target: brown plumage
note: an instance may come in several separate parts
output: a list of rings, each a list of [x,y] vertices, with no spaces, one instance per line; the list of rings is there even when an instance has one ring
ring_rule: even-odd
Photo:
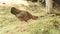
[[[27,11],[23,11],[15,8],[16,7],[12,7],[11,9],[11,13],[15,15],[18,19],[22,21],[26,21],[30,19],[37,19],[38,17],[39,16],[34,16],[28,12]]]

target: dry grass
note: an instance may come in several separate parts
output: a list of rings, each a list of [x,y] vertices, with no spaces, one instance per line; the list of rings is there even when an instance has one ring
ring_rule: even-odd
[[[19,5],[12,5],[19,9],[23,9],[29,11],[31,14],[36,15],[39,17],[37,20],[31,20],[33,19],[28,20],[28,22],[23,21],[19,21],[15,16],[10,13],[10,8],[13,6],[0,6],[1,7],[0,10],[0,34],[60,34],[60,16],[52,16],[51,14],[49,15],[45,13],[45,8],[40,6],[40,5],[33,7],[35,6],[28,6],[30,7],[22,6],[22,7]]]

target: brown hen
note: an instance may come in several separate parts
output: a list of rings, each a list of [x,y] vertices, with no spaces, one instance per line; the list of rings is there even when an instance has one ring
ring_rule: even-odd
[[[31,14],[29,12],[17,9],[14,7],[11,8],[11,13],[15,15],[19,20],[24,21],[28,21],[30,19],[37,19],[38,17],[39,16],[34,16]]]

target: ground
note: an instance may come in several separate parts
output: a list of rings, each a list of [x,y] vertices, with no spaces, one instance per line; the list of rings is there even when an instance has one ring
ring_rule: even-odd
[[[52,16],[52,14],[46,14],[45,12],[45,8],[37,4],[38,5],[33,5],[33,4],[28,7],[24,6],[25,5],[19,6],[21,5],[17,5],[13,4],[15,5],[10,6],[6,5],[2,6],[0,6],[0,34],[60,34],[60,16]],[[15,15],[14,15],[10,13],[10,8],[13,6],[14,6],[19,9],[22,9],[23,11],[23,9],[28,11],[29,12],[33,15],[35,15],[39,17],[38,19],[34,20],[31,19],[27,21],[28,22],[18,20]]]

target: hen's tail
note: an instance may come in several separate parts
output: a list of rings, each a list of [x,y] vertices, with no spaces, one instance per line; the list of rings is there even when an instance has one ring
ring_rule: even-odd
[[[39,17],[37,16],[32,16],[32,19],[37,19]]]

